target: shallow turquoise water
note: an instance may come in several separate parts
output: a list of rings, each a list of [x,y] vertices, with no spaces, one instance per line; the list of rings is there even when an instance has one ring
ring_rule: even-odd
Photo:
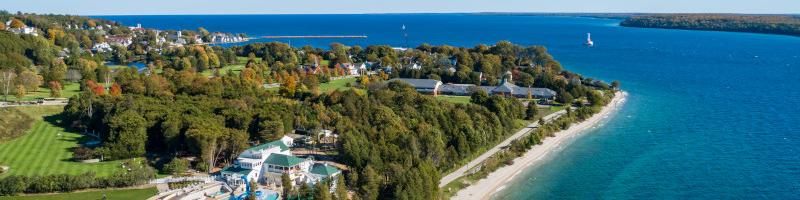
[[[505,40],[527,45],[538,44],[547,46],[557,59],[572,71],[605,80],[620,80],[630,94],[626,105],[603,126],[577,139],[567,147],[550,155],[547,162],[529,169],[498,195],[497,199],[800,199],[800,78],[800,37],[737,33],[628,28],[616,26],[619,20],[562,17],[504,16],[457,14],[428,15],[233,15],[211,16],[103,16],[129,24],[140,22],[147,27],[172,28],[193,28],[202,26],[212,31],[242,32],[252,36],[271,35],[333,35],[366,34],[370,39],[324,40],[280,40],[296,46],[310,45],[323,47],[334,41],[351,45],[382,44],[401,46],[405,43],[399,28],[403,23],[408,28],[409,42],[412,46],[422,43],[468,46]],[[597,46],[590,48],[581,46],[586,32],[591,32]]]

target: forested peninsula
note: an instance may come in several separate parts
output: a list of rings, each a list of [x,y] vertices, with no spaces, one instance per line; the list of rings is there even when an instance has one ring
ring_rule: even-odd
[[[13,166],[0,171],[0,196],[24,193],[70,192],[81,189],[136,186],[165,175],[185,176],[190,169],[196,174],[217,175],[234,164],[242,152],[292,136],[306,139],[305,143],[288,151],[312,154],[302,159],[322,159],[341,167],[343,173],[332,180],[318,182],[313,190],[306,184],[282,188],[282,194],[300,198],[331,199],[325,185],[337,185],[336,199],[440,199],[439,181],[443,173],[453,170],[548,112],[566,109],[566,114],[543,129],[513,144],[514,152],[522,152],[556,130],[587,117],[609,102],[619,85],[616,81],[610,84],[565,70],[542,46],[521,46],[505,41],[471,47],[435,46],[423,44],[415,48],[398,48],[385,45],[351,46],[335,43],[325,48],[308,46],[296,47],[280,42],[254,43],[225,47],[208,44],[220,37],[240,37],[229,33],[214,33],[199,27],[195,30],[158,30],[87,17],[0,12],[0,65],[4,105],[37,104],[31,99],[64,98],[63,111],[34,123],[82,136],[79,141],[61,141],[71,148],[50,149],[46,146],[18,145],[12,149],[28,148],[47,149],[72,157],[41,156],[34,162],[19,163],[16,159],[0,159],[0,165]],[[402,78],[433,81],[457,86],[472,85],[460,96],[445,97],[420,91],[420,86],[393,80]],[[14,131],[0,131],[0,145],[15,145],[15,139],[34,134],[49,140],[62,134],[40,133],[41,129],[30,129],[24,134]],[[499,89],[508,88],[529,91],[534,87],[554,92],[555,96],[539,99],[536,94],[516,95]],[[65,170],[28,171],[20,164],[71,166]],[[106,173],[95,174],[90,167],[110,163]],[[25,151],[8,151],[7,156],[25,157]],[[331,133],[337,137],[317,136],[316,132]],[[94,160],[100,164],[81,164],[87,160]],[[18,115],[17,110],[5,112]],[[488,94],[485,87],[494,88]]]
[[[753,15],[731,14],[656,14],[654,15],[632,16],[619,23],[621,26],[630,27],[653,28],[676,29],[717,31],[740,32],[759,33],[800,36],[800,16],[794,15]]]

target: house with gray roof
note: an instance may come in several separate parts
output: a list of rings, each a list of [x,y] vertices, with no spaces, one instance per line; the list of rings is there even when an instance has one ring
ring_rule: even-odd
[[[549,88],[543,88],[521,87],[507,81],[503,81],[499,86],[480,86],[483,90],[490,94],[509,96],[520,98],[526,98],[530,94],[533,98],[542,99],[554,99],[557,93]]]
[[[410,85],[415,88],[418,92],[423,93],[434,94],[434,95],[438,94],[439,89],[442,84],[442,82],[437,80],[431,79],[421,79],[401,78],[397,78],[389,80],[389,82],[395,81],[399,81],[404,82]]]
[[[413,87],[419,92],[437,95],[440,94],[446,95],[465,96],[471,95],[475,91],[481,89],[485,91],[489,94],[501,95],[506,96],[511,96],[519,98],[527,98],[528,94],[535,98],[542,99],[554,99],[557,93],[551,89],[545,88],[520,87],[508,81],[504,81],[498,86],[479,86],[471,84],[442,84],[441,81],[430,79],[395,78],[388,81],[401,81],[407,83]]]
[[[439,94],[447,95],[462,96],[466,96],[471,95],[471,93],[480,89],[482,89],[481,88],[473,84],[444,84],[442,85],[441,85],[439,90]]]

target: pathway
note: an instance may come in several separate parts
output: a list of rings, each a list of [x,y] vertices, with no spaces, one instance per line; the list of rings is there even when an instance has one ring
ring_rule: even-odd
[[[440,181],[439,188],[443,187],[458,178],[464,175],[469,170],[478,165],[482,163],[487,159],[502,149],[507,146],[513,141],[527,135],[530,132],[535,128],[539,126],[537,120],[524,128],[520,130],[505,140],[479,156],[465,165],[458,169],[443,177]],[[542,118],[548,122],[564,114],[566,114],[566,110],[561,110],[559,111],[548,115]]]

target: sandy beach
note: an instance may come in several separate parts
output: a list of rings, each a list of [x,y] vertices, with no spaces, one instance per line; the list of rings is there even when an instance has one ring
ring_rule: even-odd
[[[556,133],[554,137],[550,137],[545,139],[542,144],[535,146],[519,158],[514,159],[514,164],[502,167],[491,173],[485,178],[480,180],[461,190],[454,196],[450,199],[464,200],[469,199],[490,199],[494,193],[501,190],[517,175],[531,165],[541,160],[550,152],[559,148],[563,142],[567,141],[579,135],[588,129],[595,128],[595,124],[607,118],[622,106],[625,101],[627,96],[627,92],[617,92],[615,96],[609,104],[602,108],[600,112],[586,120],[577,124],[573,124],[570,128]]]

